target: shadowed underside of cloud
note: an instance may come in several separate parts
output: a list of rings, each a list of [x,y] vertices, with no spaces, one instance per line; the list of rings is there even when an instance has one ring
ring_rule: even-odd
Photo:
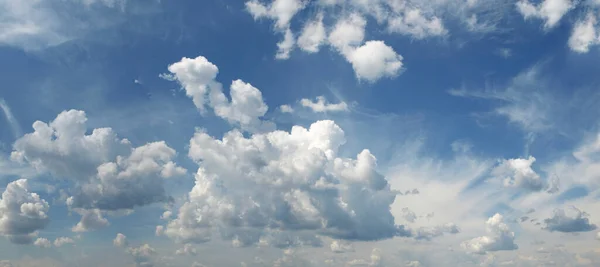
[[[555,209],[553,216],[544,220],[545,225],[544,229],[553,232],[553,231],[564,232],[588,232],[597,229],[596,225],[591,223],[588,214],[574,207],[568,209]]]

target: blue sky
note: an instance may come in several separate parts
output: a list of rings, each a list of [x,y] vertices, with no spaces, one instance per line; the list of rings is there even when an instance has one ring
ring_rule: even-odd
[[[529,266],[597,266],[600,262],[599,238],[600,154],[597,59],[600,34],[598,1],[546,0],[260,0],[238,1],[43,0],[28,1],[0,0],[0,192],[0,266]]]

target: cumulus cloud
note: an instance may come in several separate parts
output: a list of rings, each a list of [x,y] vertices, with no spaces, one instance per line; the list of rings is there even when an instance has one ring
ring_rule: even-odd
[[[127,247],[128,245],[127,237],[123,234],[118,232],[114,240],[113,241],[113,245],[117,247]]]
[[[546,183],[531,167],[536,159],[530,155],[527,159],[521,158],[503,160],[491,173],[503,181],[505,186],[510,187],[515,187],[533,191],[539,191],[547,187]]]
[[[194,245],[188,244],[183,244],[185,245],[181,248],[176,250],[175,254],[178,255],[190,255],[194,256],[197,255],[197,251],[195,247],[192,246]]]
[[[231,100],[230,102],[223,92],[221,84],[215,80],[218,72],[217,66],[210,62],[205,57],[199,56],[193,59],[184,58],[180,61],[170,65],[168,69],[172,78],[178,81],[185,90],[188,97],[192,98],[195,105],[203,114],[206,110],[207,106],[211,107],[216,115],[235,125],[239,125],[243,129],[251,132],[262,131],[267,131],[273,129],[274,124],[260,120],[267,112],[268,108],[263,99],[261,91],[250,84],[239,80],[233,81],[230,87]]]
[[[395,15],[388,19],[388,30],[391,32],[395,32],[411,36],[417,39],[421,39],[434,36],[443,36],[448,32],[445,28],[441,19],[434,16],[430,18],[425,17],[420,9],[406,8],[401,15]]]
[[[44,238],[37,238],[34,243],[34,245],[40,247],[45,248],[49,248],[53,245],[52,244],[48,239]]]
[[[319,51],[320,47],[326,39],[326,31],[323,22],[323,15],[319,14],[314,20],[304,25],[302,32],[298,39],[298,46],[303,50],[309,53],[315,53]]]
[[[484,254],[492,251],[511,250],[515,250],[519,247],[514,242],[515,235],[503,221],[504,220],[503,216],[499,214],[496,214],[489,218],[486,223],[486,230],[488,235],[477,237],[462,243],[461,247],[467,251],[478,254]]]
[[[397,193],[391,191],[384,176],[376,172],[376,158],[366,149],[358,154],[356,159],[337,157],[339,147],[345,143],[344,131],[332,121],[317,121],[308,128],[294,126],[290,132],[278,131],[254,134],[247,138],[238,130],[226,133],[222,140],[216,139],[198,130],[190,142],[189,157],[200,164],[196,177],[196,184],[188,196],[188,201],[180,207],[177,218],[169,222],[165,230],[166,235],[182,243],[208,241],[211,236],[211,229],[217,227],[235,232],[226,235],[234,239],[243,239],[245,244],[256,242],[266,229],[285,229],[289,231],[308,231],[341,239],[374,240],[407,234],[403,227],[394,224],[394,218],[389,211]]]
[[[448,223],[440,226],[428,227],[421,227],[416,230],[414,234],[413,234],[415,239],[420,240],[418,239],[430,240],[436,237],[444,235],[446,233],[452,234],[456,234],[460,232],[460,230],[456,224],[452,223]]]
[[[157,254],[156,250],[149,245],[148,244],[144,244],[139,247],[131,247],[127,249],[127,252],[133,257],[136,264],[136,266],[145,267],[149,267],[154,266],[154,262],[153,257]]]
[[[402,61],[403,57],[395,52],[391,47],[387,45],[382,41],[369,41],[352,51],[347,58],[352,65],[358,79],[374,82],[384,77],[393,77],[398,76],[403,65]]]
[[[590,46],[597,45],[600,41],[600,36],[598,36],[598,30],[596,29],[597,21],[595,15],[589,13],[585,19],[577,21],[574,26],[569,39],[568,42],[569,47],[574,51],[580,53],[585,53],[589,52]]]
[[[540,3],[536,5],[532,4],[529,0],[521,0],[516,3],[517,11],[526,19],[532,18],[536,18],[541,19],[545,21],[544,28],[546,29],[550,29],[556,26],[564,15],[575,7],[576,2],[569,0],[544,0]]]
[[[330,248],[332,252],[337,253],[353,252],[354,250],[354,248],[350,242],[339,240],[335,240],[330,244]]]
[[[75,243],[74,240],[68,237],[60,237],[56,239],[55,239],[53,243],[55,247],[61,247],[68,244],[73,244]]]
[[[37,231],[43,229],[49,223],[49,218],[47,214],[49,210],[49,204],[36,193],[29,192],[28,187],[27,179],[19,179],[8,184],[0,200],[0,233],[8,238],[11,242],[19,244],[30,244],[37,235]]]
[[[168,201],[164,188],[164,180],[171,177],[182,175],[187,171],[176,165],[172,160],[176,155],[176,151],[169,147],[162,141],[150,143],[133,149],[128,139],[119,139],[111,128],[95,128],[88,135],[86,124],[87,118],[85,112],[77,110],[62,111],[51,123],[36,121],[33,125],[34,132],[26,134],[15,142],[11,158],[17,161],[27,163],[41,172],[48,172],[56,179],[72,181],[75,185],[66,203],[72,208],[111,210],[128,209],[153,203]]]
[[[316,98],[316,102],[309,99],[304,99],[300,100],[300,104],[304,107],[311,109],[314,112],[335,112],[348,111],[348,105],[344,102],[343,101],[339,103],[335,104],[329,103],[325,97],[323,96],[319,96]]]
[[[294,109],[289,105],[281,105],[280,107],[280,111],[283,113],[293,113],[294,111]]]
[[[100,210],[96,209],[92,209],[90,210],[78,210],[76,211],[82,215],[81,219],[72,229],[73,232],[86,232],[100,229],[105,227],[109,225],[108,219],[104,218]]]
[[[596,225],[591,223],[589,219],[589,214],[578,209],[574,207],[567,209],[558,209],[554,210],[553,216],[544,220],[545,225],[543,229],[553,232],[555,231],[560,232],[564,232],[568,233],[573,232],[588,232],[597,229]]]

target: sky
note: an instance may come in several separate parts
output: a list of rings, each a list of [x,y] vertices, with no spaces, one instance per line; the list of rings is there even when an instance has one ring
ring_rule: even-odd
[[[203,1],[181,0],[0,0],[0,267],[61,266],[203,266],[294,266],[463,267],[490,266],[600,266],[600,75],[594,74],[600,55],[600,0],[237,0]]]

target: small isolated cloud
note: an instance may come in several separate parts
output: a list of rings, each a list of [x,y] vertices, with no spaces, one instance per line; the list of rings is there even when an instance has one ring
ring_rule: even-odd
[[[49,210],[49,204],[36,193],[29,192],[28,187],[28,183],[26,179],[19,179],[8,184],[0,200],[0,234],[8,238],[12,243],[23,244],[29,244],[33,242],[38,230],[44,229],[49,222],[49,218],[47,214]]]
[[[113,245],[117,247],[127,247],[128,245],[127,237],[123,234],[122,233],[118,233],[113,241]]]
[[[210,62],[205,57],[199,56],[193,59],[189,58],[182,58],[181,61],[171,64],[168,68],[173,78],[178,81],[185,90],[187,96],[192,98],[193,102],[203,115],[205,114],[207,106],[213,109],[215,115],[225,120],[234,125],[239,126],[244,130],[251,132],[257,132],[266,131],[274,129],[273,123],[260,120],[266,114],[268,107],[264,101],[260,90],[250,84],[240,80],[234,80],[230,87],[231,102],[223,92],[222,88],[222,84],[215,80],[218,72],[217,66]]]
[[[486,223],[486,229],[487,235],[474,238],[470,240],[466,241],[461,244],[462,248],[469,252],[479,254],[484,254],[488,252],[506,250],[515,250],[519,247],[514,243],[515,235],[503,221],[504,220],[503,216],[499,214],[496,214],[489,218]]]
[[[280,111],[283,113],[293,113],[294,111],[294,109],[289,105],[281,105],[280,107]]]
[[[578,53],[588,53],[591,46],[596,45],[600,43],[600,38],[597,27],[597,20],[595,14],[589,13],[585,18],[576,22],[574,26],[568,41],[568,44],[571,49],[572,50]]]
[[[330,248],[332,252],[336,253],[340,253],[353,252],[354,250],[352,243],[346,241],[340,240],[335,240],[330,244]]]
[[[588,232],[597,229],[596,225],[591,223],[589,219],[589,214],[578,209],[573,207],[566,209],[558,209],[554,210],[553,216],[544,220],[545,226],[542,228],[548,231],[553,232],[555,231],[568,233],[575,232]]]
[[[300,100],[300,104],[304,107],[308,108],[314,112],[320,113],[323,112],[341,112],[348,111],[348,106],[345,102],[341,102],[336,104],[329,103],[324,96],[316,96],[316,102],[309,99],[304,99]]]
[[[502,180],[506,187],[513,187],[520,188],[532,191],[539,191],[547,187],[546,183],[531,167],[536,159],[531,156],[526,159],[520,158],[504,160],[496,167],[492,170],[492,174]]]
[[[520,0],[516,5],[517,11],[526,19],[532,18],[536,18],[541,19],[545,21],[544,26],[546,30],[554,28],[559,22],[566,13],[575,8],[576,1],[570,0],[544,0],[540,3],[536,5],[528,1],[530,0]]]
[[[40,247],[45,248],[49,248],[53,245],[52,244],[48,239],[44,238],[37,238],[34,243],[34,245]]]
[[[156,250],[149,245],[148,244],[144,244],[139,247],[131,247],[127,249],[128,254],[129,254],[133,257],[135,262],[137,266],[154,266],[154,257],[157,253]]]
[[[56,239],[55,239],[54,243],[53,243],[55,247],[61,247],[68,244],[73,244],[75,243],[73,239],[66,237],[60,237]]]
[[[384,77],[388,77],[393,78],[400,74],[403,65],[402,61],[403,57],[395,52],[392,47],[388,46],[382,41],[369,41],[357,48],[350,53],[347,58],[352,65],[358,79],[370,82],[374,82]]]
[[[185,245],[181,248],[176,250],[175,253],[177,255],[189,255],[193,256],[197,255],[197,251],[195,247],[193,245],[189,244],[183,244]]]

